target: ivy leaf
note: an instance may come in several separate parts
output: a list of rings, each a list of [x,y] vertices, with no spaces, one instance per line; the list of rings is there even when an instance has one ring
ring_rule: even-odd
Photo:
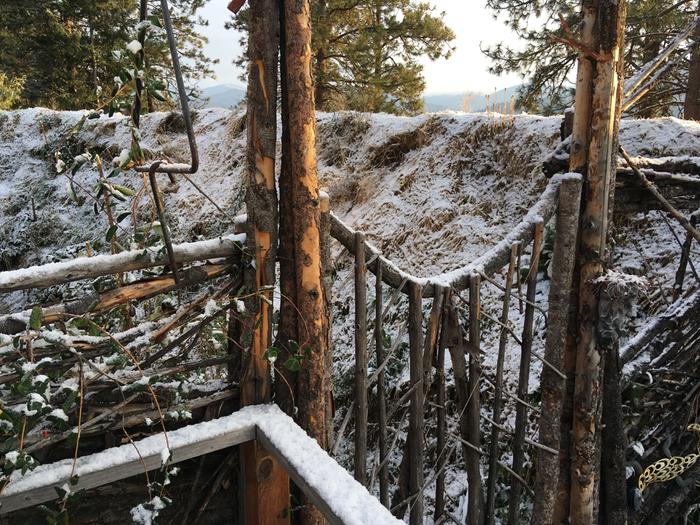
[[[301,364],[299,358],[298,358],[294,356],[292,357],[291,357],[285,362],[283,366],[288,370],[292,372],[298,372],[301,368]]]
[[[279,353],[278,349],[274,347],[270,347],[264,352],[262,357],[267,360],[271,363],[273,363],[277,360],[278,354]]]
[[[37,330],[41,328],[41,324],[43,316],[42,309],[40,306],[35,306],[32,310],[30,316],[29,325],[28,323],[29,328],[33,330]]]

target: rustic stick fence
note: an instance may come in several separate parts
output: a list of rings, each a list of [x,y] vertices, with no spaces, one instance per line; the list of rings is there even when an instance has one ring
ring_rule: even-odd
[[[382,310],[383,283],[395,294],[408,294],[408,315],[409,381],[397,405],[408,404],[408,430],[399,483],[400,501],[393,501],[392,509],[398,517],[409,511],[411,524],[423,523],[426,482],[435,481],[435,521],[450,519],[445,513],[445,472],[452,441],[462,448],[468,479],[468,501],[467,524],[495,523],[496,484],[502,467],[510,478],[509,524],[519,523],[523,489],[532,497],[533,491],[525,477],[525,448],[529,447],[548,464],[557,465],[559,408],[551,395],[547,398],[548,405],[538,410],[526,401],[528,395],[535,314],[541,308],[536,305],[537,275],[545,224],[554,218],[554,251],[551,271],[550,308],[557,310],[549,319],[545,355],[537,355],[543,363],[543,381],[554,391],[563,387],[561,340],[565,333],[569,290],[571,282],[582,178],[577,175],[559,175],[552,178],[544,192],[520,224],[481,257],[457,270],[430,278],[417,277],[401,269],[367,242],[364,234],[349,227],[331,213],[331,234],[354,257],[355,319],[354,445],[355,453],[355,479],[366,484],[368,433],[369,393],[376,379],[376,419],[379,453],[378,462],[380,499],[384,505],[391,506],[387,483],[381,479],[387,472],[387,446],[390,420],[388,416],[384,367],[393,350],[385,354],[381,337],[386,309]],[[500,319],[489,317],[500,329],[495,379],[491,380],[483,373],[482,356],[487,350],[482,343],[482,320],[485,315],[481,298],[482,283],[493,284],[505,293]],[[524,306],[523,332],[519,339],[509,325],[512,291],[520,292],[519,262],[522,246],[529,246],[531,255],[525,295],[516,292],[518,301]],[[368,373],[366,271],[375,274],[375,316],[374,325],[377,371],[370,377]],[[452,416],[458,419],[459,435],[453,440],[447,431],[447,401],[444,366],[445,350],[450,351],[457,401]],[[515,338],[521,349],[520,370],[515,392],[510,392],[503,379],[504,358],[509,338]],[[431,412],[431,405],[435,405],[436,431],[436,461],[429,467],[425,461],[433,452],[426,447],[426,415]],[[515,430],[507,429],[500,420],[505,396],[516,404]],[[509,465],[500,459],[499,436],[502,431],[512,435],[513,462]],[[485,418],[482,412],[485,383],[494,385],[493,419]],[[456,301],[461,291],[468,291],[467,309],[468,319],[460,326]],[[540,443],[527,437],[529,416],[534,410],[539,419]],[[487,481],[481,478],[481,461],[489,464]],[[505,281],[501,286],[494,277],[505,267]],[[339,440],[345,432],[350,416],[348,412],[341,426]],[[537,473],[537,486],[547,487],[547,481]],[[424,320],[424,302],[433,300],[428,314]],[[483,445],[483,436],[490,435],[488,450]]]

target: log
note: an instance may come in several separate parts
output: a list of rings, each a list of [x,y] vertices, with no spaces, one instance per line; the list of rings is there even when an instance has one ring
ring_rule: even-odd
[[[577,234],[579,218],[581,190],[581,180],[578,176],[578,180],[570,179],[561,185],[555,227],[555,238],[551,264],[552,270],[549,291],[547,329],[545,343],[545,359],[558,369],[564,369],[564,350],[570,309],[572,305],[570,296],[575,263]],[[556,450],[560,450],[561,431],[560,424],[563,400],[565,396],[565,383],[551,368],[545,367],[542,372],[541,381],[541,415],[539,421],[539,436],[542,444]],[[559,476],[558,456],[553,456],[538,450],[536,464],[535,498],[533,508],[533,525],[548,525],[552,523]]]
[[[660,204],[662,208],[678,221],[683,227],[696,241],[700,243],[700,232],[691,223],[688,218],[675,209],[668,201],[637,167],[634,162],[623,148],[620,146],[620,153],[637,177],[639,181],[654,197]]]
[[[0,293],[6,293],[17,290],[33,288],[44,288],[83,279],[91,279],[101,276],[165,265],[168,261],[162,246],[139,250],[128,251],[113,255],[99,255],[92,257],[82,257],[71,260],[4,272],[0,272]],[[214,239],[173,245],[175,259],[179,263],[225,258],[241,253],[242,245],[245,241],[245,235],[230,235]]]
[[[176,283],[173,274],[140,281],[99,294],[90,294],[63,304],[55,305],[42,308],[42,325],[68,320],[75,317],[89,313],[99,313],[129,302],[145,299],[180,288],[203,282],[222,275],[230,270],[231,266],[227,264],[194,266],[181,273],[181,283]],[[22,332],[26,329],[31,310],[27,310],[19,313],[0,316],[0,333],[12,335]]]
[[[527,396],[529,389],[529,380],[532,351],[534,320],[534,304],[537,286],[537,278],[544,227],[543,223],[535,224],[535,229],[526,294],[527,301],[523,325],[520,366],[518,384],[518,397],[523,399]],[[513,443],[513,459],[512,470],[522,477],[524,461],[524,444],[527,422],[527,412],[524,405],[518,403],[516,410],[515,433]],[[521,485],[518,477],[512,477],[510,485],[508,525],[517,525],[520,521],[520,511]]]
[[[508,339],[507,327],[509,315],[511,290],[517,261],[518,245],[512,245],[511,256],[505,279],[504,293],[502,305],[501,324],[495,380],[495,386],[493,406],[493,416],[496,423],[500,421],[502,406],[503,373],[505,356]],[[495,521],[495,494],[497,474],[496,470],[499,453],[499,427],[495,424],[492,428],[489,455],[489,464],[485,521],[487,525],[492,525]]]
[[[366,282],[365,235],[358,231],[355,235],[355,308],[355,386],[355,434],[354,475],[356,480],[366,486],[367,438],[368,408],[367,387],[367,315]]]

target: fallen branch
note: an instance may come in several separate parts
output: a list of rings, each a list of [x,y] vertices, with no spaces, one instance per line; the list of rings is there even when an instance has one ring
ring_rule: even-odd
[[[0,273],[0,294],[17,290],[33,288],[45,288],[53,285],[66,283],[78,280],[95,278],[102,276],[169,264],[163,246],[141,250],[132,250],[113,255],[100,255],[92,257],[82,257],[67,261],[42,265]],[[224,258],[240,254],[245,241],[245,235],[230,235],[223,237],[202,241],[173,245],[174,256],[177,263],[183,263],[206,260]]]
[[[624,148],[620,147],[620,153],[644,187],[652,194],[661,205],[663,209],[673,216],[696,241],[700,243],[700,232],[690,223],[689,219],[682,214],[674,207],[670,203],[658,190],[654,184],[650,182],[644,174],[640,171],[627,153]]]

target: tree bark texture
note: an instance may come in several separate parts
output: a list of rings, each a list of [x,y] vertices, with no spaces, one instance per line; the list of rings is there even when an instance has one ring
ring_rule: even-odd
[[[693,36],[694,44],[690,59],[688,81],[684,104],[684,119],[700,120],[700,24],[695,29]],[[698,2],[697,16],[700,16],[700,2]]]
[[[321,204],[317,174],[315,141],[316,127],[313,87],[311,75],[311,36],[309,0],[284,0],[285,50],[285,81],[287,88],[287,114],[289,129],[289,169],[291,186],[294,241],[294,259],[296,284],[297,330],[302,361],[297,380],[298,421],[301,427],[323,447],[327,449],[326,408],[327,376],[325,368],[328,348],[327,331],[328,323],[325,319],[324,290],[321,263],[320,230]],[[304,524],[323,523],[323,517],[317,509],[306,505],[301,512],[301,519]]]
[[[623,42],[626,10],[624,1],[599,0],[585,4],[593,9],[595,23],[593,48],[597,53],[592,64],[593,72],[590,84],[590,110],[586,109],[584,100],[581,112],[590,116],[590,133],[588,142],[576,144],[587,149],[587,163],[574,166],[585,173],[582,212],[580,226],[578,292],[578,336],[576,355],[572,426],[571,490],[569,516],[571,524],[588,525],[597,521],[600,456],[599,443],[602,393],[601,386],[603,358],[597,336],[598,308],[598,288],[593,282],[604,273],[609,211],[611,207],[610,190],[614,178],[616,163],[615,151],[616,143],[615,132],[618,126],[620,83],[618,63]],[[579,122],[575,116],[575,135]],[[577,154],[577,160],[582,160],[582,155]]]

